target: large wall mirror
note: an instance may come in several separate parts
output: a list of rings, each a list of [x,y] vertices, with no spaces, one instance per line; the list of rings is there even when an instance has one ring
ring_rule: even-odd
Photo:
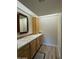
[[[17,13],[17,34],[20,35],[18,34],[23,34],[28,32],[28,17],[26,15],[19,13]]]

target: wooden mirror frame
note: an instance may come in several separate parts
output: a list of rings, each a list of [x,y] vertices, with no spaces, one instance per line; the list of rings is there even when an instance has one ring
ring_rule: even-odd
[[[28,21],[29,23],[28,18],[27,16],[23,14],[18,12],[17,15],[17,33],[21,34],[28,33],[29,29],[28,26],[29,28]],[[20,32],[20,21],[19,23],[20,19],[19,21],[20,16],[21,15],[27,18],[27,23],[26,21],[27,25],[27,31],[23,32]]]

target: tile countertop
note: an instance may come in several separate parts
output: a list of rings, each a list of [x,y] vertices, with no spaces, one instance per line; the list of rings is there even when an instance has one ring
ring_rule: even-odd
[[[18,49],[25,45],[29,43],[33,40],[42,35],[43,34],[37,34],[33,35],[27,36],[17,40],[17,47]]]

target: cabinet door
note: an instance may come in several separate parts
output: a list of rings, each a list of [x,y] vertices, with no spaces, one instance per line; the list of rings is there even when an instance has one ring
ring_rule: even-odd
[[[41,36],[39,37],[40,43],[41,46],[43,42],[43,36]]]
[[[24,46],[17,51],[17,54],[18,58],[22,58],[31,59],[30,50],[30,46],[28,45],[26,45]]]
[[[37,41],[37,46],[36,46],[38,51],[38,49],[39,49],[43,42],[43,36],[41,36],[36,39]]]
[[[38,37],[37,39],[37,50],[38,50],[40,46],[40,41]]]
[[[34,56],[37,50],[36,47],[36,40],[34,40],[30,43],[31,53],[31,58]]]
[[[35,17],[33,17],[32,20],[32,28],[33,34],[37,34],[38,33],[40,28],[39,27],[40,23],[39,22],[39,18]]]

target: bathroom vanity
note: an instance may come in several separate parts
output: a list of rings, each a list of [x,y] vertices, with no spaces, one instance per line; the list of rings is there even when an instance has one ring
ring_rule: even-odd
[[[32,24],[31,25],[32,25],[32,32],[31,35],[29,35],[27,33],[29,33],[29,19],[28,16],[27,16],[21,13],[19,13],[19,12],[17,13],[17,37],[18,39],[17,39],[17,57],[18,57],[18,59],[33,59],[33,58],[39,49],[42,44],[43,41],[43,35],[41,33],[39,33],[40,32],[39,19],[38,17],[32,17]],[[26,34],[27,34],[27,35]],[[28,36],[27,36],[28,35]]]
[[[32,59],[40,48],[41,44],[42,46],[43,39],[43,35],[41,34],[33,34],[35,35],[30,35],[28,36],[17,40],[17,57],[19,58]]]

